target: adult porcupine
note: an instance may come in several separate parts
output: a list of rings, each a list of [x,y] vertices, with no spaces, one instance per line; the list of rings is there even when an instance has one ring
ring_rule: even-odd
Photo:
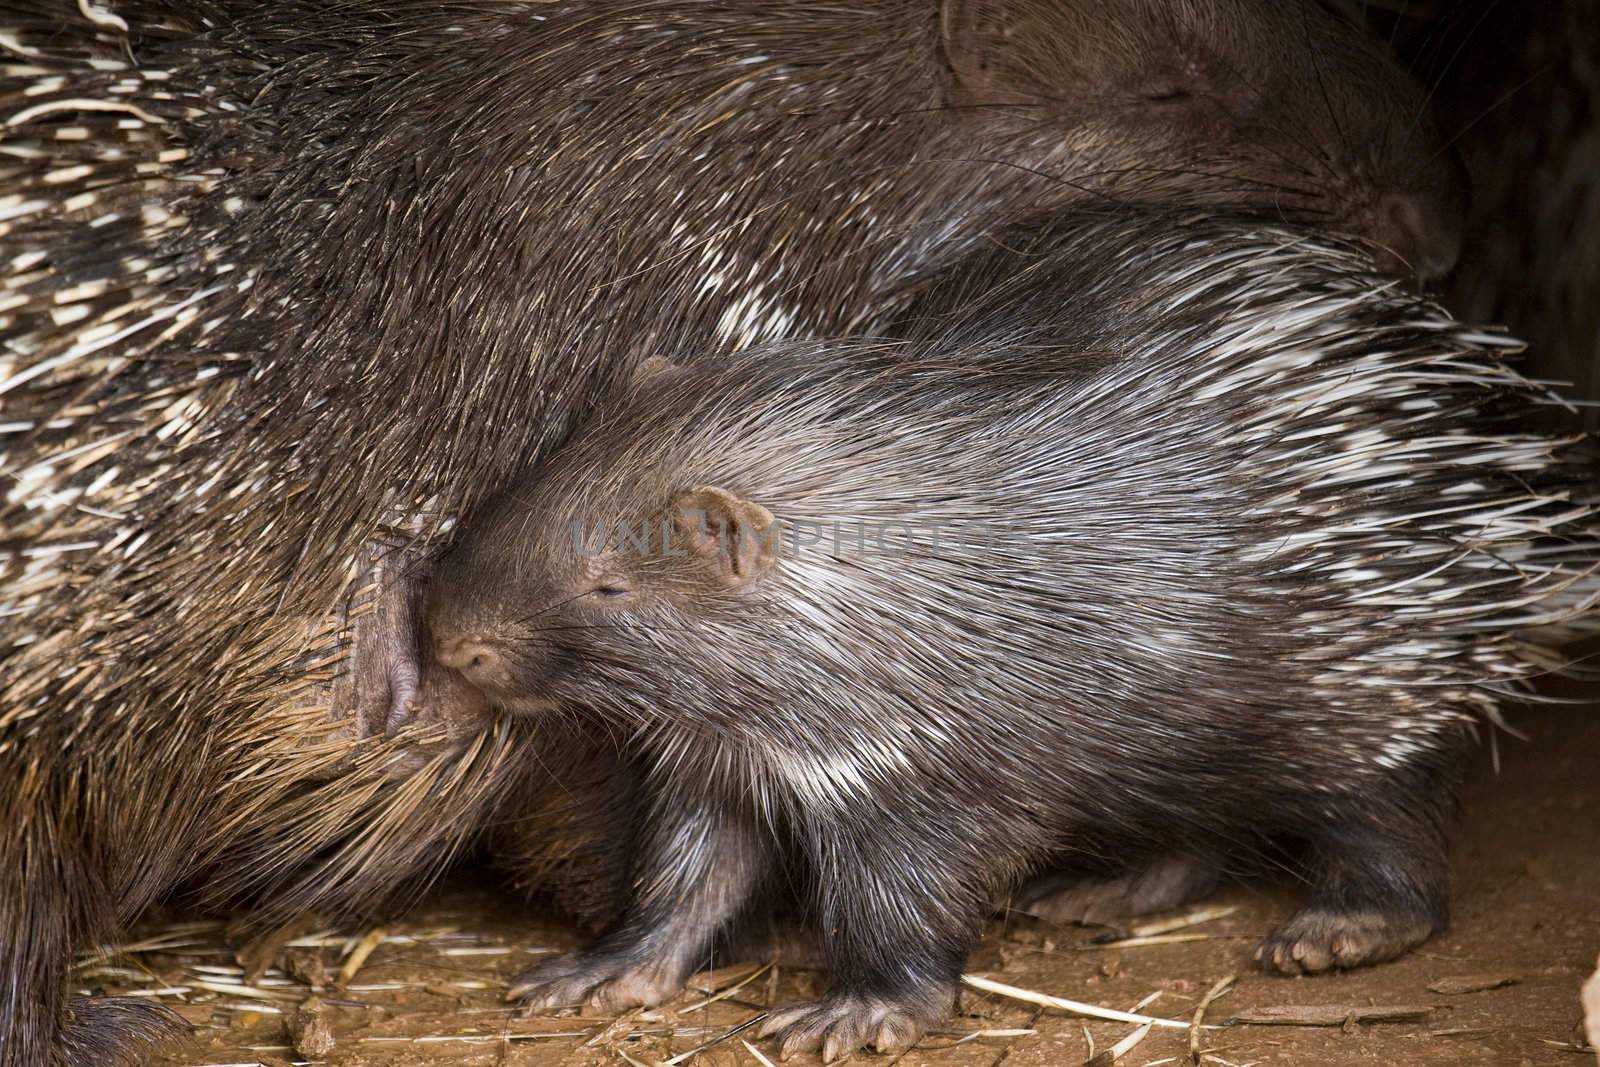
[[[870,325],[905,272],[976,244],[989,225],[1083,197],[1222,200],[1372,233],[1427,270],[1450,258],[1454,196],[1411,89],[1361,37],[1306,2],[1290,18],[1277,0],[1166,4],[887,3],[862,11],[807,4],[478,5],[139,1],[107,9],[40,2],[0,12],[0,181],[4,535],[0,701],[0,928],[24,932],[0,944],[0,1065],[113,1059],[137,1009],[80,1003],[63,1032],[62,969],[72,946],[108,932],[174,883],[216,861],[222,888],[256,888],[307,862],[313,873],[279,903],[299,906],[380,889],[450,852],[519,763],[500,759],[514,728],[502,723],[415,769],[399,739],[349,748],[348,719],[379,733],[407,696],[453,709],[449,675],[407,674],[410,582],[373,544],[431,542],[445,522],[563,434],[572,414],[646,352]]]
[[[1505,339],[1477,333],[1368,273],[1360,252],[1295,232],[1155,217],[1071,225],[1021,253],[1002,284],[984,263],[969,301],[914,342],[801,341],[673,369],[605,411],[480,515],[469,517],[426,594],[436,653],[502,706],[529,714],[570,709],[628,727],[650,789],[633,899],[622,921],[590,950],[536,967],[517,987],[538,1006],[648,1004],[676,990],[710,941],[782,868],[805,889],[834,979],[826,998],[771,1014],[785,1052],[822,1043],[828,1061],[865,1043],[899,1050],[943,1016],[988,906],[1026,873],[1108,838],[1202,856],[1287,840],[1300,844],[1311,898],[1260,947],[1268,967],[1298,973],[1387,959],[1424,940],[1446,919],[1446,838],[1464,752],[1501,699],[1560,662],[1546,641],[1600,630],[1600,506],[1593,455],[1528,425],[1550,397],[1502,364]]]

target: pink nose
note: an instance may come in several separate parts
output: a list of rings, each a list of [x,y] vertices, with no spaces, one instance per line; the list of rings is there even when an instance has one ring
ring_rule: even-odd
[[[1461,252],[1462,206],[1449,198],[1414,192],[1391,191],[1380,196],[1375,206],[1373,237],[1401,262],[1397,265],[1425,281],[1446,275],[1454,266]]]
[[[495,673],[500,665],[500,656],[489,644],[471,636],[453,639],[442,639],[437,643],[436,656],[439,663],[446,667],[460,671],[471,681]]]

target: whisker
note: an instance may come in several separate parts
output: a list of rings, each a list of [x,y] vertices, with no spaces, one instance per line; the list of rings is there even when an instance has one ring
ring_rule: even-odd
[[[521,625],[575,601],[586,595],[586,592],[576,594],[563,600],[558,601],[527,615],[513,619],[513,623]]]
[[[1517,94],[1529,86],[1532,82],[1548,73],[1551,69],[1550,64],[1531,73],[1526,79],[1509,89],[1469,122],[1454,134],[1429,158],[1430,163],[1448,151],[1482,121],[1509,102]]]
[[[1484,6],[1473,26],[1461,38],[1452,54],[1439,69],[1425,93],[1413,122],[1419,125],[1425,116],[1445,78],[1474,36],[1479,31],[1496,5],[1491,3]]]
[[[687,626],[672,627],[655,624],[643,624],[635,622],[621,623],[567,624],[532,628],[528,633],[537,634],[569,631],[614,630],[643,633],[664,632],[693,632],[695,628]]]
[[[1306,46],[1312,70],[1326,111],[1335,131],[1339,146],[1347,156],[1353,149],[1353,143],[1334,104],[1324,75],[1320,52],[1316,46],[1310,20],[1310,10],[1303,10],[1302,22],[1306,38]]]

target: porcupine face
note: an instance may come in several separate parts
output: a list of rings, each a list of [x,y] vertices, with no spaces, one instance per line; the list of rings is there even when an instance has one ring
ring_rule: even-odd
[[[1448,271],[1456,259],[1464,207],[1460,166],[1440,145],[1421,94],[1384,51],[1356,27],[1314,5],[1272,0],[1210,0],[1176,3],[1147,0],[1082,0],[1061,4],[964,0],[946,5],[946,51],[956,79],[957,102],[977,107],[984,122],[1016,139],[1044,129],[1060,142],[1041,168],[1084,190],[1118,199],[1230,207],[1295,219],[1373,239],[1400,265],[1428,278]]]
[[[570,464],[556,464],[554,477],[522,486],[500,499],[441,563],[431,586],[425,624],[438,662],[457,670],[501,708],[531,714],[576,703],[617,681],[620,688],[666,696],[659,675],[663,648],[683,648],[682,634],[704,620],[739,608],[741,598],[778,560],[772,515],[763,507],[714,486],[691,487],[646,502],[627,501],[601,478],[575,492],[543,493],[544,486],[567,485]],[[673,633],[671,642],[654,640],[664,629]]]

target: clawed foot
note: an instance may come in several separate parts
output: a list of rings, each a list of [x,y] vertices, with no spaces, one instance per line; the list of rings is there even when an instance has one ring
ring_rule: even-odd
[[[1254,955],[1264,969],[1290,975],[1317,973],[1337,968],[1343,969],[1390,960],[1426,941],[1440,925],[1426,918],[1401,912],[1365,911],[1337,911],[1321,908],[1307,908],[1267,936]]]
[[[656,963],[642,963],[599,952],[579,952],[556,957],[527,972],[515,982],[507,995],[508,1000],[523,1002],[529,1011],[540,1012],[583,1006],[607,1013],[618,1012],[629,1008],[654,1006],[677,994],[683,987],[685,976]]]
[[[330,773],[343,773],[360,752],[382,751],[384,776],[394,781],[410,778],[440,756],[453,756],[493,721],[486,697],[459,674],[421,655],[418,634],[419,600],[428,575],[424,561],[402,547],[376,541],[364,548],[358,573],[334,618],[322,620],[315,629],[339,635],[346,648],[343,667],[329,684],[305,691],[307,707],[329,706],[328,717],[337,727],[333,733],[317,741],[342,740],[349,744],[350,759]],[[308,653],[307,668],[329,658],[333,650],[324,642]],[[398,744],[379,747],[361,742],[399,738]]]
[[[911,1047],[929,1028],[947,1016],[955,1001],[953,992],[939,1004],[855,995],[834,995],[817,1002],[774,1009],[760,1029],[760,1037],[777,1036],[781,1058],[786,1059],[799,1052],[821,1049],[823,1060],[829,1064],[869,1044],[880,1053],[898,1053]]]

